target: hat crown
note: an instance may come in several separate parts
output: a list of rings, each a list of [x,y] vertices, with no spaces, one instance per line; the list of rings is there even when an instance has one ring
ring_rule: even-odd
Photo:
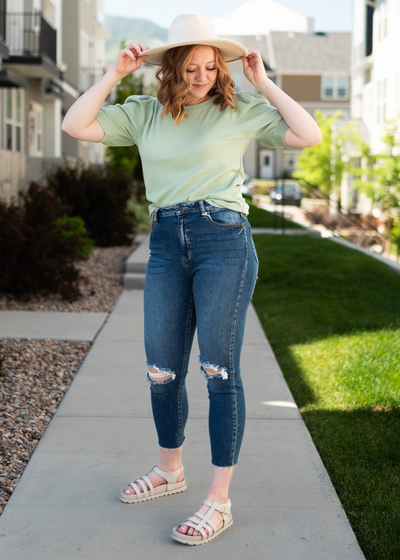
[[[181,15],[175,18],[172,23],[169,31],[168,40],[168,44],[173,44],[181,42],[201,40],[213,40],[218,39],[217,33],[211,20],[207,15],[186,15]]]

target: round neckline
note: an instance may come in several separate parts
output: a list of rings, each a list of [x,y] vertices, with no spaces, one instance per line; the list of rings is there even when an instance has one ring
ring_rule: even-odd
[[[216,96],[214,96],[209,99],[203,102],[191,105],[184,105],[185,111],[186,111],[189,109],[191,111],[195,109],[198,109],[205,106],[208,106],[214,103],[215,97]]]

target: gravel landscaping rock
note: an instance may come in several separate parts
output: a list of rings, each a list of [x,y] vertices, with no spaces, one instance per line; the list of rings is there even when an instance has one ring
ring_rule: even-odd
[[[91,343],[0,339],[0,494],[0,515],[14,490],[31,456],[75,375],[91,347]]]
[[[0,339],[0,515],[14,490],[30,458],[70,384],[91,347],[91,343],[27,340]],[[27,301],[22,301],[0,292],[0,310],[54,311],[77,312],[111,312],[123,290],[121,282],[126,260],[137,244],[127,247],[95,248],[87,260],[77,261],[76,265],[87,279],[81,285],[82,297],[74,303],[64,302],[58,295],[36,296]]]
[[[82,297],[74,303],[64,302],[58,294],[51,294],[44,296],[35,296],[27,301],[22,301],[8,294],[0,293],[0,310],[53,311],[78,312],[111,312],[123,290],[121,280],[125,265],[125,261],[138,244],[126,247],[94,248],[87,260],[80,260],[75,263],[87,280],[80,283]]]

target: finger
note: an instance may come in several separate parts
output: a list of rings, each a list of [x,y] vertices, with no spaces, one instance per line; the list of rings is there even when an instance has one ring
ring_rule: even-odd
[[[150,49],[151,47],[148,45],[144,43],[138,43],[141,47],[142,48],[142,52]]]
[[[130,50],[127,47],[125,50],[124,48],[121,52],[122,55],[126,55],[127,56],[134,61],[136,61],[137,56]]]
[[[132,42],[126,47],[129,49],[133,49],[137,51],[138,53],[142,52],[143,48],[142,50],[141,45],[140,43]]]

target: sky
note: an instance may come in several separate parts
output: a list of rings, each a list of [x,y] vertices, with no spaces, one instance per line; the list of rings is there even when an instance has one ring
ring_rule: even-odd
[[[191,0],[143,0],[139,2],[135,0],[103,0],[105,14],[112,15],[120,15],[131,18],[147,19],[156,23],[162,27],[169,28],[171,22],[179,14],[195,14],[202,13],[207,15],[217,22],[226,24],[226,20],[236,9],[245,4],[246,0],[202,0],[202,2],[195,2]],[[306,17],[311,17],[315,19],[314,30],[319,31],[352,31],[352,0],[274,0],[278,3]],[[259,22],[254,17],[254,34],[258,33]],[[247,21],[247,28],[251,27],[252,21]]]

